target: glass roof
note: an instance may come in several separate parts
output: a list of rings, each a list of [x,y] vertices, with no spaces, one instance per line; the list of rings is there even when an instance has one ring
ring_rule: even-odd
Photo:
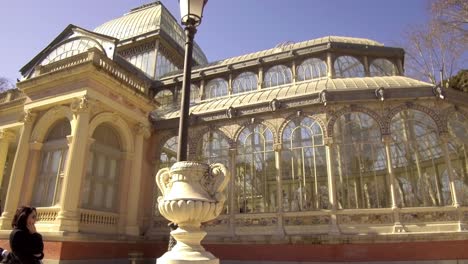
[[[148,4],[147,4],[131,10],[130,12],[120,17],[107,22],[94,29],[95,32],[116,38],[120,40],[124,40],[139,36],[158,30],[162,30],[174,40],[183,50],[185,42],[184,43],[185,34],[178,22],[162,4],[158,1]],[[198,64],[207,64],[207,58],[199,46],[195,43],[193,52],[193,56]]]

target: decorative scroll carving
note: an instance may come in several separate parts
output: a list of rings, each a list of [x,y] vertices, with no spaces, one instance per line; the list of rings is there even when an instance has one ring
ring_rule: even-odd
[[[83,112],[89,110],[89,100],[88,96],[85,95],[80,98],[76,98],[71,104],[70,107],[73,112]]]
[[[238,226],[273,226],[277,225],[277,218],[275,217],[268,218],[266,217],[264,218],[261,217],[257,218],[246,218],[236,219],[235,224]]]
[[[458,216],[456,211],[451,211],[447,212],[428,212],[406,213],[402,213],[400,216],[402,222],[409,223],[431,222],[457,221],[458,220]]]
[[[318,216],[308,216],[288,217],[284,217],[284,221],[283,219],[285,225],[326,225],[330,224],[331,221],[330,216],[326,215],[322,215]]]
[[[343,224],[391,224],[394,222],[393,218],[393,214],[357,214],[355,215],[339,215],[338,218],[338,223]]]

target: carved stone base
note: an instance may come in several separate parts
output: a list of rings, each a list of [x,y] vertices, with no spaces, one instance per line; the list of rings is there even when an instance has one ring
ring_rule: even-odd
[[[219,259],[214,256],[214,255],[207,251],[200,245],[200,241],[205,237],[207,233],[197,228],[189,227],[184,229],[180,227],[170,233],[177,240],[177,244],[173,247],[171,251],[166,252],[164,255],[157,259],[156,263],[159,264],[219,264]]]

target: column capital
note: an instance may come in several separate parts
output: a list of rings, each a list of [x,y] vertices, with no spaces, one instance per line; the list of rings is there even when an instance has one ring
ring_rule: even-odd
[[[140,122],[141,123],[136,124],[135,126],[135,130],[138,136],[139,135],[143,135],[144,138],[149,138],[151,135],[151,131],[149,126],[145,124]]]
[[[325,137],[324,140],[324,144],[329,147],[330,147],[335,143],[333,137]]]
[[[24,113],[22,119],[22,120],[24,123],[25,124],[29,123],[33,123],[37,115],[37,113],[33,113],[30,109],[26,109],[25,111],[24,109]]]
[[[74,98],[73,102],[70,104],[70,108],[73,112],[78,113],[85,112],[89,111],[90,105],[90,101],[88,96],[87,95],[83,95],[83,96],[78,98]]]
[[[4,140],[8,142],[14,141],[16,138],[16,136],[14,132],[9,129],[0,129],[0,140]]]
[[[383,134],[382,137],[382,142],[385,144],[389,144],[393,143],[393,139],[391,135],[389,134]]]
[[[283,144],[281,143],[275,143],[274,145],[273,143],[273,148],[275,152],[279,152],[283,150]]]
[[[450,134],[447,132],[443,132],[439,134],[439,137],[442,142],[447,143],[448,143],[448,142],[450,139]]]
[[[237,149],[235,148],[230,148],[229,150],[229,154],[232,155],[237,153]]]

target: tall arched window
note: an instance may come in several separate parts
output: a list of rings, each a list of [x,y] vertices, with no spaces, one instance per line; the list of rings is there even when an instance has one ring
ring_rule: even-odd
[[[67,119],[63,119],[56,122],[52,127],[48,133],[41,151],[41,161],[39,173],[36,178],[36,182],[33,194],[32,203],[34,206],[41,207],[54,206],[60,202],[61,191],[65,170],[65,166],[68,150],[68,144],[66,136],[71,135],[71,129],[69,121]]]
[[[173,136],[165,141],[160,149],[159,160],[155,169],[154,176],[161,168],[170,168],[173,164],[177,162],[178,140],[178,136]],[[153,191],[153,215],[160,216],[157,200],[158,196],[161,196],[160,191],[155,183]]]
[[[329,204],[328,193],[327,168],[323,135],[322,129],[319,124],[309,117],[290,121],[283,132],[283,147],[282,155],[283,169],[282,173],[283,207],[283,211],[302,211],[322,209],[327,209]]]
[[[398,184],[397,188],[399,196],[399,200],[400,206],[410,207],[429,206],[441,206],[451,204],[451,194],[447,185],[449,182],[448,178],[443,176],[443,172],[445,168],[445,164],[436,125],[430,116],[420,111],[414,110],[404,110],[396,115],[392,120],[391,125],[391,131],[393,142],[391,149],[395,177]]]
[[[327,76],[327,67],[326,63],[322,60],[317,58],[311,58],[302,62],[297,68],[297,81],[302,81],[311,79],[315,79],[325,77]]]
[[[228,94],[228,85],[227,81],[221,78],[217,78],[208,82],[205,88],[205,99],[209,99],[218,97],[225,96]]]
[[[365,77],[365,72],[363,64],[357,59],[355,57],[349,56],[340,56],[336,58],[334,63],[335,75],[338,78],[344,78],[361,77]]]
[[[464,117],[461,113],[456,112],[450,116],[448,122],[448,127],[451,138],[449,142],[449,149],[453,171],[455,178],[455,184],[457,191],[458,198],[459,202],[463,205],[468,205],[468,135],[468,118]]]
[[[198,104],[196,103],[200,102],[201,97],[200,94],[200,90],[198,86],[194,84],[191,84],[190,97],[190,104]]]
[[[87,173],[85,179],[81,196],[82,198],[82,207],[88,209],[116,212],[118,209],[117,196],[119,188],[120,174],[122,167],[121,161],[122,153],[121,141],[118,133],[110,124],[100,124],[95,130],[92,137],[94,141],[91,147],[90,155],[88,159]]]
[[[391,76],[396,74],[396,68],[394,64],[390,61],[386,59],[374,59],[370,65],[370,76]]]
[[[59,45],[46,56],[41,63],[41,65],[45,65],[79,54],[85,52],[89,49],[95,47],[101,49],[99,43],[89,38],[75,38],[77,39],[69,40]]]
[[[380,208],[389,206],[388,199],[388,191],[387,172],[385,150],[381,140],[380,128],[375,120],[367,114],[358,112],[353,112],[342,115],[336,122],[334,126],[334,148],[334,166],[336,169],[336,177],[335,177],[339,207],[344,209],[363,208]]]
[[[238,140],[238,155],[236,167],[236,182],[237,204],[240,213],[269,212],[276,211],[277,206],[276,201],[276,192],[277,188],[275,162],[273,147],[273,134],[267,127],[261,124],[257,124],[244,128],[240,134]]]
[[[283,85],[283,84],[287,84],[292,82],[292,73],[290,68],[286,66],[282,65],[277,65],[272,67],[265,73],[264,82],[264,86],[265,88]]]
[[[177,160],[178,137],[179,136],[174,136],[170,138],[164,143],[164,144],[161,150],[161,153],[159,159],[160,163],[159,165],[159,169],[168,167],[170,168]]]
[[[155,99],[156,103],[157,101],[161,107],[162,108],[166,108],[174,105],[175,104],[174,101],[173,93],[169,90],[165,89],[157,93],[154,99]]]
[[[225,165],[228,169],[231,168],[231,165],[229,153],[230,145],[227,139],[222,136],[220,132],[213,131],[209,131],[203,135],[201,145],[201,151],[199,159],[203,162],[208,164],[219,163]],[[227,213],[229,209],[229,202],[226,202],[224,206],[225,206],[225,210],[223,210],[223,213]]]
[[[234,94],[251,91],[256,90],[258,81],[257,76],[255,73],[251,72],[244,72],[237,76],[234,80],[232,86],[232,93]]]

